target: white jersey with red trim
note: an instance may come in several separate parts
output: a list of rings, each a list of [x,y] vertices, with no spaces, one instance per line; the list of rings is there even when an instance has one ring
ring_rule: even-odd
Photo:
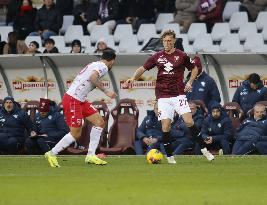
[[[99,78],[103,77],[108,71],[108,67],[102,62],[101,61],[97,61],[87,65],[86,67],[82,69],[78,75],[76,76],[71,85],[66,93],[76,99],[82,102],[84,102],[86,99],[89,92],[95,88],[95,87],[90,80],[91,74],[92,76],[93,71],[97,71],[99,75]]]

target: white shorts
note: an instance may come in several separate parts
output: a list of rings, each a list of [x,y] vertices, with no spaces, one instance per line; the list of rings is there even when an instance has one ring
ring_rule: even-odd
[[[191,110],[187,101],[186,95],[180,95],[176,97],[164,98],[162,98],[158,99],[158,119],[159,121],[163,119],[169,119],[173,120],[175,111],[180,115],[182,115],[186,113],[190,113],[191,111]]]

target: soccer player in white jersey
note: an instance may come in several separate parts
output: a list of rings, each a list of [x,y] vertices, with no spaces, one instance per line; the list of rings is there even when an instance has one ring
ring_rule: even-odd
[[[104,165],[108,163],[103,160],[99,159],[95,154],[96,149],[99,143],[100,137],[103,129],[105,125],[105,123],[101,116],[91,103],[86,100],[88,93],[92,90],[97,87],[109,97],[114,98],[116,97],[116,93],[112,91],[107,90],[101,83],[100,78],[104,76],[112,67],[115,61],[116,55],[113,51],[107,50],[101,55],[101,60],[87,65],[76,77],[68,90],[63,97],[62,102],[65,118],[66,122],[70,129],[70,132],[63,137],[51,150],[45,153],[45,157],[48,161],[51,167],[60,167],[56,157],[57,154],[66,148],[75,141],[80,138],[82,130],[82,120],[85,119],[92,123],[94,125],[90,133],[90,141],[87,155],[85,159],[85,163],[100,165]]]

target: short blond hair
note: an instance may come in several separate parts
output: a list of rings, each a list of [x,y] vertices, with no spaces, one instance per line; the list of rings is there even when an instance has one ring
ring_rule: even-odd
[[[168,30],[164,31],[161,35],[161,39],[162,41],[164,37],[165,38],[167,36],[171,36],[175,39],[176,39],[176,35],[174,31],[175,30]]]

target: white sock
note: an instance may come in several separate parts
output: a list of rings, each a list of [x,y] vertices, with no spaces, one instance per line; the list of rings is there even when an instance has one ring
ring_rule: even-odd
[[[56,144],[54,148],[52,148],[51,152],[53,155],[57,155],[60,152],[66,148],[75,141],[75,138],[69,133],[67,134]]]
[[[100,137],[102,133],[103,128],[99,127],[97,127],[93,126],[90,133],[90,141],[87,155],[95,155],[95,152],[99,143]]]

